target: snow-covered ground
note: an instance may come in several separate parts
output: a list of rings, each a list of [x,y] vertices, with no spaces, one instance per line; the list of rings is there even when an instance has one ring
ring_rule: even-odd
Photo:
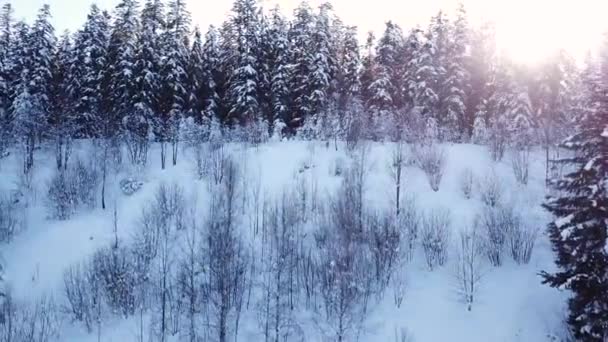
[[[502,267],[493,267],[484,260],[481,286],[471,311],[467,311],[458,294],[452,256],[445,266],[429,272],[419,249],[412,262],[401,269],[407,280],[405,300],[399,309],[395,306],[389,289],[385,299],[371,311],[360,341],[395,341],[395,332],[405,327],[416,342],[447,341],[549,341],[548,334],[558,331],[563,318],[564,294],[541,284],[540,271],[553,269],[553,255],[543,230],[549,218],[540,206],[545,195],[543,154],[539,151],[533,152],[529,184],[525,186],[516,183],[508,156],[498,163],[492,161],[486,147],[472,145],[446,145],[447,165],[439,192],[432,191],[424,173],[418,167],[410,166],[405,169],[405,196],[414,196],[418,209],[445,208],[451,211],[451,229],[455,231],[469,227],[482,207],[477,183],[492,171],[496,174],[505,192],[505,200],[513,204],[529,226],[542,229],[531,260],[528,265],[518,265],[508,258]],[[27,228],[9,244],[2,247],[5,269],[5,279],[16,298],[32,300],[43,295],[52,295],[59,304],[64,303],[63,274],[66,268],[87,258],[99,248],[109,245],[114,237],[112,210],[82,212],[67,221],[49,220],[45,207],[46,185],[56,165],[51,153],[39,152],[37,156],[34,183],[36,190],[27,213]],[[347,164],[350,158],[344,148],[326,147],[324,143],[291,141],[270,143],[257,147],[229,146],[252,181],[260,175],[262,192],[268,196],[277,195],[288,186],[294,186],[302,176],[317,183],[319,197],[328,196],[340,183],[340,176],[335,175],[336,164]],[[183,153],[177,166],[161,170],[158,150],[154,147],[150,152],[149,164],[145,171],[123,172],[110,185],[109,203],[118,209],[118,236],[126,241],[132,238],[143,207],[162,182],[180,184],[190,196],[203,204],[207,191],[206,183],[196,178],[194,160],[188,151]],[[372,143],[367,158],[369,176],[366,186],[366,203],[371,206],[389,206],[393,190],[388,168],[392,144]],[[100,341],[136,341],[136,322],[114,319],[104,323]],[[13,156],[1,161],[0,186],[5,191],[17,188],[20,163]],[[97,341],[99,336],[86,334],[81,327],[67,321],[62,324],[62,341]],[[128,175],[135,176],[145,182],[142,190],[131,196],[122,195],[118,188],[118,180]],[[469,167],[475,176],[473,198],[466,200],[460,189],[461,174]],[[257,322],[245,322],[239,336],[242,341],[262,340]],[[450,256],[455,254],[457,234],[453,232]],[[307,341],[319,341],[318,335],[311,331],[307,336]],[[76,153],[87,158],[87,150],[81,146]],[[255,317],[255,313],[244,313],[245,321]]]

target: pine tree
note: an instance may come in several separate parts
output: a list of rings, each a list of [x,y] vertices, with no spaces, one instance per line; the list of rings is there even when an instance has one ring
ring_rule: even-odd
[[[271,67],[270,83],[271,87],[270,91],[271,95],[271,113],[273,115],[269,118],[269,122],[275,132],[280,133],[288,119],[288,113],[290,102],[290,90],[288,84],[290,77],[289,54],[290,44],[288,38],[287,24],[278,7],[275,7],[272,12],[268,38],[271,44],[270,49],[271,49],[269,58]]]
[[[198,26],[195,29],[192,47],[189,54],[188,68],[187,75],[188,73],[187,90],[189,91],[189,95],[187,103],[187,115],[195,120],[199,124],[202,122],[204,109],[205,105],[203,95],[203,85],[205,73],[204,56],[202,35]]]
[[[246,125],[254,123],[260,115],[260,73],[258,69],[260,60],[258,60],[257,47],[260,43],[259,31],[260,27],[257,4],[255,0],[236,0],[233,6],[233,15],[231,19],[231,24],[236,33],[234,45],[237,53],[237,66],[234,70],[230,82],[230,87],[229,92],[231,109],[229,114],[231,119],[235,122]]]
[[[12,124],[12,117],[10,112],[10,108],[12,103],[12,96],[11,86],[15,81],[15,76],[12,72],[13,68],[13,61],[12,57],[14,52],[11,51],[13,46],[14,34],[14,26],[13,10],[11,4],[7,3],[2,8],[0,15],[0,158],[4,157],[7,148],[11,142]]]
[[[148,139],[149,132],[156,115],[160,110],[159,97],[161,86],[161,55],[160,51],[162,46],[161,37],[165,26],[163,3],[159,0],[149,0],[145,4],[141,14],[140,29],[137,42],[133,68],[134,76],[133,110],[126,114],[123,119],[123,125],[125,130],[131,162],[135,164],[142,164],[146,162]]]
[[[177,163],[179,136],[179,128],[187,109],[189,96],[187,71],[189,58],[189,40],[191,19],[184,0],[173,0],[168,3],[167,25],[163,38],[164,55],[162,59],[161,78],[162,88],[160,94],[160,118],[157,125],[156,134],[161,143],[161,167],[165,169],[166,159],[166,143],[170,141],[172,146],[172,163],[175,167]]]
[[[338,110],[343,112],[348,102],[361,95],[361,82],[360,78],[361,58],[356,27],[347,27],[345,30],[338,63],[336,79],[337,84]]]
[[[376,54],[376,64],[377,68],[375,87],[376,91],[374,95],[377,99],[375,105],[377,110],[382,110],[392,112],[403,107],[404,92],[403,81],[404,60],[403,59],[404,38],[401,28],[389,20],[386,24],[385,31],[378,43]]]
[[[33,154],[38,140],[47,127],[47,122],[51,108],[52,65],[55,47],[54,29],[50,22],[51,15],[49,6],[45,5],[39,10],[37,18],[29,33],[22,31],[19,39],[23,39],[20,54],[21,81],[17,89],[17,94],[12,105],[12,113],[15,117],[15,126],[19,131],[24,147],[24,172],[29,172],[33,166],[34,162]],[[26,30],[26,26],[22,26],[20,30]]]
[[[575,338],[582,341],[605,341],[608,337],[608,299],[605,295],[608,291],[608,124],[608,58],[604,58],[602,65],[604,69],[589,85],[593,98],[594,107],[580,119],[577,132],[566,140],[561,146],[573,152],[571,157],[561,160],[574,170],[561,179],[555,180],[553,184],[560,195],[549,199],[544,206],[557,218],[548,227],[550,238],[557,256],[558,271],[554,273],[544,273],[544,282],[553,287],[571,290],[572,296],[569,300],[569,317],[568,321]]]
[[[104,110],[103,115],[107,116],[106,120],[109,124],[107,135],[113,135],[117,134],[122,126],[123,119],[134,110],[135,101],[136,79],[135,75],[136,49],[139,32],[138,11],[138,2],[135,0],[122,0],[117,6],[115,10],[115,16],[108,48],[107,94],[108,98],[108,108]]]
[[[223,86],[223,81],[226,79],[221,61],[221,57],[219,35],[215,27],[211,26],[205,36],[205,42],[203,46],[203,54],[202,58],[203,72],[201,76],[201,87],[200,98],[203,104],[203,114],[205,121],[216,120],[220,121],[224,120],[220,106],[222,99],[220,95],[221,90],[219,88]]]
[[[461,3],[457,12],[457,17],[450,29],[450,36],[446,50],[448,55],[445,61],[445,69],[446,75],[442,85],[443,90],[441,95],[444,99],[444,108],[446,119],[447,130],[458,136],[463,137],[471,130],[467,123],[466,116],[466,95],[470,86],[470,76],[466,68],[467,62],[467,50],[470,43],[470,32],[465,9]]]
[[[110,32],[110,25],[107,13],[103,13],[96,5],[92,5],[83,29],[77,33],[74,44],[73,60],[70,71],[74,82],[70,87],[70,93],[75,99],[74,109],[76,116],[75,123],[77,127],[76,136],[81,137],[93,137],[101,135],[102,112],[104,111],[104,102],[102,84],[108,65],[108,48]]]
[[[325,3],[321,5],[319,14],[315,17],[315,25],[312,36],[312,63],[310,66],[309,84],[308,85],[309,115],[317,115],[326,109],[329,102],[330,93],[330,86],[333,79],[333,75],[334,61],[332,57],[331,47],[330,14],[332,8],[330,4]]]
[[[60,39],[56,53],[53,57],[52,70],[52,77],[50,87],[50,96],[51,104],[49,112],[49,135],[54,142],[56,155],[56,164],[58,169],[67,168],[71,147],[71,139],[75,133],[74,117],[75,99],[70,92],[70,87],[74,82],[73,78],[78,75],[71,74],[71,68],[73,61],[73,52],[70,33],[66,31]]]
[[[302,125],[307,117],[312,114],[312,108],[309,95],[309,79],[312,72],[311,66],[314,58],[311,48],[312,44],[312,35],[314,19],[310,6],[305,1],[296,8],[294,15],[294,19],[289,34],[289,38],[292,43],[291,48],[290,64],[292,65],[289,84],[292,94],[291,107],[289,110],[290,115],[286,122],[287,126],[293,131]]]

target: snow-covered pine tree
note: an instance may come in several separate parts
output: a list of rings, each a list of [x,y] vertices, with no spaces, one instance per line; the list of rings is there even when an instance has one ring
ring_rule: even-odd
[[[53,27],[50,22],[51,15],[49,5],[43,5],[28,35],[18,38],[25,40],[21,43],[26,44],[20,52],[24,52],[20,57],[22,65],[20,84],[17,91],[17,95],[13,102],[12,113],[15,117],[15,125],[23,143],[24,151],[24,171],[29,173],[34,163],[33,153],[37,142],[46,128],[49,113],[51,106],[52,65],[56,40]],[[25,26],[20,29],[25,30]]]
[[[291,54],[290,58],[291,70],[289,84],[292,94],[291,107],[289,110],[290,116],[286,122],[287,126],[293,131],[302,125],[306,119],[312,112],[312,107],[310,103],[309,83],[309,79],[312,72],[311,66],[314,59],[314,54],[311,48],[312,44],[312,35],[314,24],[314,18],[311,8],[307,2],[302,2],[296,9],[294,13],[294,17],[289,34],[289,39],[292,43],[290,48]]]
[[[557,255],[558,272],[552,273],[544,273],[544,282],[553,287],[570,290],[573,294],[569,300],[569,315],[568,322],[575,338],[581,341],[607,341],[608,335],[608,249],[608,58],[603,58],[602,65],[605,69],[589,86],[593,95],[593,108],[580,118],[577,132],[561,145],[574,153],[561,161],[574,169],[571,173],[553,182],[560,195],[549,199],[544,206],[556,217],[548,228],[553,248]]]
[[[12,102],[10,86],[14,81],[14,76],[12,73],[12,54],[11,50],[14,38],[14,17],[12,5],[9,3],[3,5],[0,14],[0,159],[6,154],[6,149],[10,144],[12,129],[12,118],[10,114],[10,109]]]
[[[367,35],[366,42],[364,46],[364,54],[362,59],[361,68],[360,80],[361,86],[361,100],[368,108],[372,97],[371,85],[375,80],[375,72],[376,68],[375,63],[375,49],[374,51],[375,38],[374,33],[370,31]]]
[[[189,97],[187,72],[189,57],[190,14],[187,9],[185,0],[172,0],[168,3],[167,26],[163,38],[163,49],[164,55],[162,59],[161,81],[162,87],[160,101],[160,118],[156,131],[162,146],[161,151],[161,167],[165,169],[166,159],[166,143],[170,141],[172,146],[172,161],[173,165],[177,164],[179,137],[179,127],[186,110]]]
[[[386,24],[385,30],[382,36],[379,40],[376,52],[376,64],[378,68],[378,72],[376,80],[385,85],[385,88],[378,90],[375,96],[379,96],[378,92],[382,93],[386,93],[390,96],[383,98],[390,98],[390,103],[386,103],[386,107],[378,109],[388,111],[395,111],[404,107],[404,90],[403,83],[404,79],[403,74],[405,69],[404,52],[404,39],[402,29],[395,23],[388,21]],[[387,78],[383,81],[380,79]]]
[[[466,104],[465,125],[470,131],[464,133],[472,135],[474,141],[479,142],[474,133],[476,127],[478,127],[477,133],[481,127],[487,127],[489,122],[488,111],[488,102],[492,96],[493,88],[493,70],[496,64],[496,46],[494,28],[491,24],[484,24],[482,27],[471,32],[471,42],[470,55],[467,61],[466,67],[470,78],[470,86],[466,95]]]
[[[246,126],[255,123],[260,114],[260,93],[259,89],[260,83],[259,63],[257,49],[260,42],[260,19],[256,0],[236,0],[233,5],[232,11],[233,13],[230,22],[236,35],[234,45],[237,55],[237,66],[233,72],[230,81],[229,97],[230,99],[230,110],[229,115],[232,121]]]
[[[331,51],[331,40],[332,42],[330,27],[331,23],[330,14],[332,8],[329,3],[325,3],[320,6],[319,13],[314,20],[315,22],[312,37],[312,63],[310,66],[310,73],[308,81],[308,92],[310,115],[317,115],[326,109],[329,101],[329,90],[333,77],[333,67],[334,63]]]
[[[444,123],[450,135],[457,140],[464,138],[468,141],[468,132],[471,130],[466,121],[466,95],[470,86],[470,76],[466,67],[469,56],[467,51],[470,44],[470,28],[467,19],[467,15],[463,5],[460,4],[457,11],[457,17],[453,24],[449,26],[449,37],[446,49],[447,55],[445,59],[445,70],[446,74],[442,86],[443,107],[447,121]]]
[[[275,138],[280,139],[285,123],[289,120],[288,115],[289,102],[291,93],[288,84],[290,76],[289,55],[290,44],[288,38],[288,26],[277,5],[271,12],[271,19],[269,33],[269,39],[271,43],[271,51],[270,55],[271,67],[271,77],[270,81],[271,87],[271,110],[272,116],[270,119],[271,128],[275,133]]]
[[[101,128],[104,100],[102,92],[102,84],[108,63],[108,48],[110,32],[109,16],[93,4],[88,15],[83,29],[77,33],[74,44],[73,60],[70,71],[75,82],[70,85],[70,95],[75,98],[74,111],[76,115],[75,122],[77,128],[76,137],[99,137],[103,133]]]
[[[124,117],[132,112],[134,108],[135,100],[134,94],[136,90],[135,64],[137,40],[139,35],[138,6],[137,0],[122,0],[115,9],[113,26],[108,48],[108,83],[105,91],[108,98],[108,108],[104,109],[105,120],[108,124],[105,130],[109,131],[104,135],[111,136],[117,135],[122,127]]]
[[[165,27],[164,6],[161,0],[147,0],[141,13],[140,26],[133,68],[134,76],[133,110],[126,114],[123,120],[126,141],[132,164],[145,164],[148,146],[148,135],[156,115],[160,110],[159,96],[161,87],[161,49],[162,45],[161,36]]]
[[[187,109],[186,113],[188,117],[193,119],[198,124],[202,123],[203,114],[204,108],[203,89],[204,72],[205,74],[204,57],[202,35],[198,25],[194,31],[194,36],[191,49],[189,54],[189,58],[187,72],[188,77],[187,88],[189,95],[187,103]]]
[[[436,67],[435,60],[435,54],[436,48],[433,40],[428,39],[428,35],[421,46],[417,51],[411,67],[415,70],[414,75],[416,81],[414,85],[414,114],[420,114],[425,120],[430,117],[437,118],[439,110],[439,72]]]
[[[67,168],[71,147],[71,140],[76,130],[74,123],[74,107],[75,99],[70,93],[70,86],[75,83],[73,78],[78,75],[71,75],[71,68],[73,61],[73,52],[70,33],[67,30],[61,37],[56,52],[53,57],[52,70],[52,77],[50,85],[50,104],[48,121],[49,125],[48,136],[54,141],[57,169]]]
[[[344,29],[343,40],[339,54],[339,62],[337,66],[336,85],[338,109],[342,113],[346,107],[348,102],[352,101],[356,97],[360,96],[361,92],[361,82],[360,78],[361,60],[357,31],[357,27],[351,26]]]
[[[210,26],[205,36],[205,42],[203,46],[203,73],[201,77],[201,86],[200,99],[203,104],[203,114],[205,121],[209,121],[213,119],[222,121],[224,118],[220,107],[222,100],[219,88],[225,89],[222,84],[226,78],[223,72],[220,47],[219,34],[214,26]]]

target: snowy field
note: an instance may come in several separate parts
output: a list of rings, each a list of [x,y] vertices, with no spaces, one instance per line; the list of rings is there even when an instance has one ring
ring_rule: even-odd
[[[493,341],[551,341],[550,334],[560,334],[566,295],[541,284],[540,270],[553,270],[553,256],[544,229],[549,217],[540,206],[546,194],[544,156],[540,150],[532,152],[529,184],[521,185],[515,179],[508,154],[501,162],[493,162],[485,146],[464,145],[444,145],[447,163],[439,191],[432,190],[424,173],[412,164],[404,169],[403,198],[411,198],[420,212],[436,208],[449,209],[451,235],[447,264],[430,271],[425,262],[422,249],[417,245],[412,262],[402,262],[396,271],[405,279],[405,294],[401,307],[395,305],[390,285],[383,298],[370,306],[369,313],[358,336],[359,341],[397,341],[397,335],[406,328],[411,341],[421,342],[444,341],[482,342]],[[68,267],[89,258],[97,249],[109,246],[114,239],[112,210],[81,211],[65,222],[48,218],[46,188],[55,168],[54,154],[44,150],[37,153],[32,192],[23,199],[30,204],[26,214],[26,229],[16,235],[12,242],[2,247],[5,269],[5,280],[17,300],[32,301],[42,296],[52,296],[59,306],[65,305],[63,274]],[[499,180],[503,191],[503,202],[511,204],[524,220],[527,227],[540,230],[530,262],[521,266],[505,256],[503,266],[495,267],[482,257],[480,285],[470,312],[460,296],[455,269],[459,230],[470,228],[483,207],[479,188],[491,173]],[[264,144],[255,148],[232,144],[228,147],[252,185],[259,182],[263,198],[275,198],[288,188],[296,188],[299,183],[314,188],[317,201],[329,196],[340,186],[341,176],[336,170],[350,164],[352,157],[341,144],[336,152],[333,144],[291,141]],[[153,197],[158,186],[162,183],[182,185],[189,201],[195,201],[199,207],[205,205],[208,188],[206,179],[198,180],[194,158],[190,150],[182,152],[178,164],[161,171],[159,150],[155,147],[150,151],[148,165],[144,170],[121,169],[109,179],[108,206],[117,208],[118,235],[121,241],[128,243],[134,236],[143,208]],[[394,185],[389,172],[392,144],[371,143],[366,156],[365,206],[389,209],[393,204]],[[139,318],[123,319],[114,317],[104,321],[101,332],[88,334],[81,324],[62,318],[60,341],[139,341]],[[264,341],[253,304],[249,309],[244,308],[238,341]],[[9,191],[18,188],[21,163],[12,156],[1,161],[0,176],[2,190]],[[130,196],[123,195],[118,184],[124,177],[135,177],[143,182],[143,189]],[[466,168],[473,172],[473,190],[471,199],[466,199],[461,190],[461,178]],[[304,341],[322,341],[313,320],[303,321]],[[260,238],[253,234],[244,218],[241,233],[246,244],[255,250]],[[90,157],[89,151],[81,145],[75,149],[75,155],[85,158]],[[251,217],[250,213],[244,213],[243,217]]]

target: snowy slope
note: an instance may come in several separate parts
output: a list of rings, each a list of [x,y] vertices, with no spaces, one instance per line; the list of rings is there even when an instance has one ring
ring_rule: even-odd
[[[394,306],[390,288],[382,303],[373,309],[360,341],[395,341],[395,331],[406,328],[416,342],[439,341],[546,341],[548,334],[559,330],[565,295],[541,284],[538,271],[552,269],[552,255],[547,238],[541,234],[529,265],[518,265],[509,259],[503,266],[496,268],[485,262],[481,288],[471,312],[458,297],[452,257],[444,267],[431,271],[426,268],[420,250],[412,262],[403,267],[407,285],[404,303],[399,309]],[[79,214],[68,221],[47,220],[45,208],[45,185],[53,171],[54,162],[51,156],[39,152],[34,183],[38,191],[28,212],[28,228],[2,249],[6,267],[5,277],[17,299],[32,300],[42,295],[52,295],[60,304],[63,300],[63,272],[67,267],[85,259],[97,249],[108,245],[113,238],[111,211],[97,210]],[[507,198],[525,218],[528,224],[543,229],[548,219],[540,206],[545,194],[543,160],[540,151],[533,153],[530,182],[525,187],[515,181],[508,158],[499,163],[492,162],[485,147],[470,145],[445,145],[448,158],[446,171],[439,191],[433,193],[423,172],[414,166],[407,167],[405,174],[405,195],[414,196],[418,209],[446,208],[451,210],[454,248],[457,230],[468,227],[483,206],[475,189],[471,200],[465,199],[460,190],[460,178],[464,168],[470,168],[478,181],[492,170],[499,177]],[[321,143],[290,141],[264,144],[258,147],[229,146],[244,167],[252,182],[260,175],[261,188],[266,196],[276,196],[288,186],[293,186],[302,176],[317,184],[319,196],[326,196],[334,191],[340,182],[340,177],[334,175],[336,164],[348,163],[349,157],[342,147],[338,151]],[[195,165],[188,153],[182,155],[178,165],[161,171],[157,149],[150,151],[150,164],[145,171],[122,171],[121,175],[136,175],[145,182],[141,191],[130,197],[121,194],[115,179],[112,183],[111,197],[115,199],[119,220],[119,236],[127,242],[132,236],[143,206],[152,197],[158,184],[175,182],[183,186],[191,197],[204,204],[207,188],[205,184],[194,176]],[[370,147],[367,162],[370,172],[366,189],[367,203],[376,207],[388,206],[392,197],[391,182],[387,168],[390,157],[390,144],[373,143]],[[100,341],[135,341],[137,328],[134,321],[122,321],[115,319],[105,323]],[[4,161],[0,173],[1,185],[5,190],[15,187],[20,163],[12,158],[9,162]],[[97,341],[97,335],[88,335],[79,327],[63,321],[61,341]],[[262,339],[256,322],[251,321],[256,314],[248,311],[240,335],[243,342]],[[306,340],[317,341],[319,337],[311,326]],[[78,153],[86,157],[86,148],[79,146]]]

